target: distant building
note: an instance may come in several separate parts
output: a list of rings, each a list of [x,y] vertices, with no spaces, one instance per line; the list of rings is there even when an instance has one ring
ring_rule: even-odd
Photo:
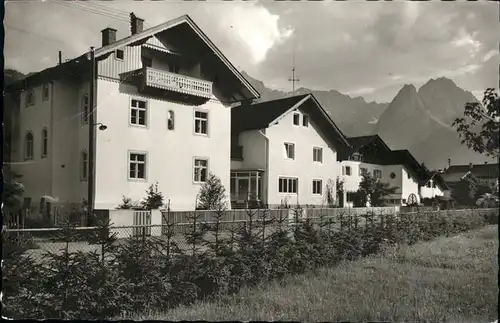
[[[479,183],[491,187],[493,191],[498,190],[499,176],[499,164],[470,164],[468,165],[452,165],[447,168],[441,175],[444,181],[451,190],[462,179],[469,177],[473,178]]]

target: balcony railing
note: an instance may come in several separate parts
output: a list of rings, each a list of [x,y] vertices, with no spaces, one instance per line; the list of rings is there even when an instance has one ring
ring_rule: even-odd
[[[180,93],[206,98],[210,98],[212,95],[212,82],[190,77],[165,71],[156,69],[147,66],[143,71],[145,78],[146,86],[151,87],[168,90]]]

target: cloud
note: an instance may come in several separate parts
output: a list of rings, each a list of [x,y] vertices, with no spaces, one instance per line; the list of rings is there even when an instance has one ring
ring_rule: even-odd
[[[430,79],[443,76],[450,77],[460,86],[471,91],[484,91],[485,86],[498,86],[498,42],[500,30],[492,27],[498,23],[498,6],[490,2],[460,2],[451,4],[440,2],[303,2],[275,2],[262,0],[255,2],[146,2],[128,1],[71,3],[62,5],[51,2],[28,2],[9,3],[6,7],[5,25],[27,30],[32,35],[7,28],[4,53],[7,66],[26,72],[36,71],[57,63],[57,50],[62,50],[65,58],[73,57],[100,43],[100,30],[109,26],[118,29],[118,38],[130,34],[127,13],[133,11],[151,26],[188,13],[236,67],[278,89],[291,89],[289,79],[295,56],[296,75],[300,80],[299,86],[321,90],[334,90],[364,96],[367,101],[387,102],[391,100],[403,84],[412,83],[418,86]],[[109,7],[104,16],[91,11],[102,11],[103,6]],[[51,62],[42,61],[41,57],[53,58]]]

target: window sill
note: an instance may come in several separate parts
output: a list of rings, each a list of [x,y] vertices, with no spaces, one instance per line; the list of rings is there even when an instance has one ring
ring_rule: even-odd
[[[42,159],[46,159],[47,157],[47,155],[42,155],[41,157]]]
[[[206,134],[202,133],[198,133],[194,132],[194,135],[197,136],[205,137],[209,137],[208,133]]]
[[[130,178],[129,176],[128,181],[133,182],[147,182],[147,178]]]
[[[147,129],[148,127],[148,125],[144,125],[136,124],[129,123],[129,126],[132,127]]]
[[[32,161],[35,159],[32,157],[26,157],[25,156],[24,161]]]

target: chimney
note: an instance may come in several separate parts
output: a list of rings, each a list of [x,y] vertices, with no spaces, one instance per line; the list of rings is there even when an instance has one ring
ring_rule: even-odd
[[[473,168],[473,164],[471,163],[469,163],[469,169],[472,169]]]
[[[138,17],[132,12],[131,14],[130,12],[131,33],[133,35],[139,33],[143,31],[143,26],[144,20]]]
[[[110,27],[106,28],[101,31],[102,35],[102,46],[105,46],[115,42],[116,40],[116,35],[117,29],[109,28]]]
[[[59,51],[58,54],[58,63],[59,65],[62,64],[62,51]]]
[[[452,159],[448,158],[448,168],[452,167],[451,166],[451,160]]]

